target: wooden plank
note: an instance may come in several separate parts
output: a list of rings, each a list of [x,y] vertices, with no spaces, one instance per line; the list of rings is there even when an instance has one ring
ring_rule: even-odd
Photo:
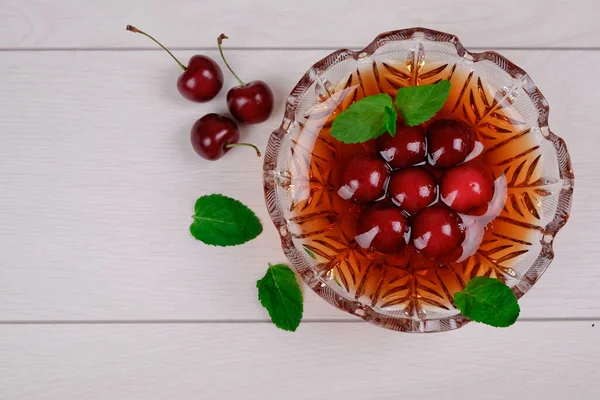
[[[305,324],[295,333],[283,332],[268,324],[170,325],[138,325],[0,326],[0,392],[3,400],[106,399],[150,400],[167,399],[231,399],[241,397],[248,400],[279,399],[361,399],[432,398],[501,400],[522,397],[552,400],[593,400],[600,391],[600,382],[592,377],[597,375],[600,329],[587,322],[541,323],[519,323],[506,330],[473,325],[451,333],[424,335],[401,334],[377,328],[364,323]]]
[[[467,46],[490,47],[530,47],[534,46],[557,47],[597,47],[600,42],[600,31],[596,19],[600,8],[595,0],[564,1],[504,0],[501,5],[492,0],[479,1],[457,0],[450,3],[445,0],[433,0],[419,3],[390,0],[376,0],[366,3],[362,0],[334,1],[308,0],[300,2],[274,2],[270,0],[233,0],[225,2],[218,0],[157,0],[150,3],[142,0],[93,2],[73,0],[63,0],[50,4],[43,0],[7,0],[0,10],[0,48],[20,48],[153,47],[148,41],[125,33],[123,29],[126,24],[135,24],[154,33],[169,46],[212,47],[216,46],[216,38],[223,30],[232,38],[228,45],[242,47],[364,47],[380,32],[416,26],[423,26],[457,34]]]
[[[267,263],[285,261],[277,236],[265,209],[262,191],[262,161],[245,149],[237,149],[218,162],[199,160],[189,145],[189,130],[195,119],[210,111],[225,112],[224,92],[210,104],[196,105],[181,99],[174,85],[179,70],[167,56],[157,52],[16,52],[0,56],[0,183],[3,193],[0,197],[0,320],[181,319],[267,319],[256,299],[255,281],[263,275]],[[600,62],[600,52],[550,51],[510,51],[505,54],[531,72],[552,105],[551,125],[569,144],[577,178],[574,212],[568,225],[556,240],[556,260],[545,276],[522,302],[524,318],[600,317],[599,269],[600,221],[596,200],[600,194],[600,160],[596,155],[600,139],[595,130],[600,123],[600,81],[586,79],[585,71]],[[187,231],[194,202],[199,195],[218,192],[240,199],[258,213],[266,229],[258,239],[238,248],[224,249],[208,247],[192,240]],[[244,139],[264,147],[270,132],[279,124],[285,96],[311,63],[325,55],[325,51],[232,51],[229,56],[243,77],[265,79],[272,84],[278,105],[273,117],[265,124],[243,128]],[[307,291],[305,318],[349,318]],[[226,88],[234,83],[228,75]]]

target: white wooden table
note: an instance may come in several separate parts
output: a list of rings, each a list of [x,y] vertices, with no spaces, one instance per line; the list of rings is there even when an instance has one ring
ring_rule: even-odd
[[[380,0],[358,1],[192,0],[2,0],[0,12],[0,400],[211,399],[518,399],[583,400],[600,398],[600,324],[600,237],[600,156],[600,80],[597,73],[600,62],[600,4],[595,0],[414,1]],[[243,130],[248,139],[264,148],[269,134],[279,123],[285,96],[311,63],[340,47],[362,48],[379,32],[410,26],[424,26],[457,34],[469,49],[496,49],[527,70],[551,103],[550,127],[567,141],[577,178],[572,218],[556,240],[556,260],[535,288],[521,302],[522,316],[515,326],[501,331],[476,324],[445,334],[409,335],[378,329],[333,308],[305,290],[305,319],[296,334],[276,330],[257,301],[255,283],[270,262],[286,262],[264,206],[261,179],[262,163],[250,152],[234,152],[215,164],[198,159],[189,143],[189,128],[203,113],[226,111],[224,89],[215,101],[200,106],[183,100],[176,91],[177,65],[150,42],[123,29],[128,22],[155,34],[184,60],[198,51],[217,59],[216,38],[223,31],[232,38],[226,44],[229,59],[244,79],[266,79],[274,89],[278,106],[269,122]],[[195,198],[213,191],[236,197],[258,212],[266,230],[258,239],[233,250],[206,247],[190,238],[187,230]],[[226,72],[226,89],[235,83]]]

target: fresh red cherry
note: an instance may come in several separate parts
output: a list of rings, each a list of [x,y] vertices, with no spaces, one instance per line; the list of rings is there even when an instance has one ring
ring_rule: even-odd
[[[364,209],[357,221],[357,235],[355,239],[358,245],[365,249],[373,250],[387,254],[398,252],[404,248],[407,242],[409,229],[406,218],[402,211],[387,202],[379,202]]]
[[[475,134],[473,128],[465,123],[455,120],[437,120],[430,125],[427,130],[427,139],[429,158],[430,164],[440,168],[447,168],[463,163],[472,150]]]
[[[183,74],[178,78],[177,87],[181,95],[190,101],[201,102],[207,102],[214,98],[219,92],[223,85],[223,76],[220,67],[211,58],[201,55],[195,55],[189,59],[187,68],[185,68]]]
[[[235,122],[229,118],[215,113],[211,113],[204,116],[195,122],[191,131],[191,139],[192,145],[197,154],[208,160],[216,160],[220,158],[232,148],[236,146],[248,146],[254,148],[260,158],[260,152],[256,146],[246,143],[238,143],[240,136],[239,130]]]
[[[465,238],[465,234],[462,225],[462,219],[453,211],[443,205],[435,205],[424,209],[417,214],[412,223],[412,231],[411,233],[413,246],[423,255],[429,258],[439,260],[450,255],[455,253]]]
[[[385,184],[389,176],[389,169],[383,160],[375,154],[361,154],[351,158],[344,170],[339,187],[338,194],[341,198],[361,204],[370,203],[382,197],[385,193]]]
[[[248,83],[242,86],[235,87],[229,90],[227,94],[227,103],[230,113],[239,121],[245,124],[256,124],[266,121],[271,115],[273,108],[273,94],[270,88],[264,81],[256,80]]]
[[[432,174],[423,167],[412,167],[393,173],[390,179],[388,190],[392,202],[406,211],[411,214],[415,213],[426,207],[436,200],[437,194],[437,184]]]
[[[449,170],[442,178],[440,188],[441,200],[454,210],[460,213],[468,214],[477,209],[487,206],[494,196],[494,182],[493,175],[488,166],[482,163],[473,164],[469,163],[460,165]]]
[[[239,121],[245,124],[254,124],[266,121],[270,116],[273,110],[274,102],[272,90],[264,81],[258,80],[246,83],[239,78],[232,69],[225,58],[222,49],[222,41],[228,37],[222,33],[218,38],[218,47],[222,58],[225,64],[240,85],[230,89],[227,94],[227,103],[230,113]]]
[[[190,101],[199,102],[206,102],[214,98],[219,92],[223,85],[223,75],[221,69],[211,58],[201,55],[195,55],[189,61],[187,67],[182,64],[168,49],[150,35],[128,24],[126,29],[135,33],[139,33],[149,38],[166,51],[177,63],[184,71],[177,80],[177,87],[181,95]]]
[[[425,161],[426,155],[426,150],[425,135],[423,131],[420,127],[413,127],[405,126],[402,122],[398,122],[395,136],[393,138],[388,132],[382,135],[376,141],[377,150],[392,168],[401,168],[414,165]]]

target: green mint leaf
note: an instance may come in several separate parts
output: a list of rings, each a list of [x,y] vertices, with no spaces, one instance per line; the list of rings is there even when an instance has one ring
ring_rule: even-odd
[[[343,285],[340,283],[336,277],[333,277],[333,279],[338,286],[343,289],[345,289]]]
[[[372,96],[366,97],[353,104],[335,118],[331,131],[331,136],[344,143],[362,143],[379,136],[387,131],[388,112],[386,111],[386,107],[392,108],[392,100],[390,96],[386,94],[378,94]]]
[[[442,80],[435,84],[399,88],[395,102],[395,105],[402,116],[406,125],[411,126],[415,126],[425,122],[432,118],[444,105],[448,97],[450,90],[450,82],[447,80]]]
[[[262,226],[255,213],[246,206],[237,200],[218,194],[213,194],[198,198],[195,204],[195,213],[193,217],[193,222],[190,227],[190,231],[193,237],[209,245],[222,246],[228,246],[239,245],[249,241],[257,237],[262,231]]]
[[[386,131],[393,137],[395,136],[397,125],[396,126],[397,120],[397,113],[395,109],[391,107],[387,106],[385,107],[386,119]]]
[[[313,259],[316,260],[316,256],[311,250],[306,247],[303,247],[304,251]]]
[[[269,264],[269,267],[264,277],[257,281],[256,285],[258,289],[258,298],[263,307],[267,310],[272,321],[275,325],[281,329],[289,331],[295,331],[299,325],[302,318],[303,310],[303,301],[302,292],[299,286],[294,273],[287,265],[279,264],[273,266]]]
[[[485,277],[476,277],[469,281],[464,290],[454,295],[454,302],[463,315],[474,321],[497,327],[507,327],[513,324],[519,316],[520,308],[516,298],[511,289],[505,284],[497,279]]]

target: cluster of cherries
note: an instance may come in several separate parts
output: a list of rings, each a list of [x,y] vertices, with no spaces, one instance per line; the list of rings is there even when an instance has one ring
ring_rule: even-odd
[[[183,97],[194,102],[207,102],[211,100],[219,93],[223,86],[223,75],[221,69],[213,59],[203,55],[195,55],[191,57],[186,67],[164,46],[150,35],[128,24],[126,30],[144,35],[152,40],[167,52],[183,70],[177,82],[177,89]],[[228,91],[226,99],[228,108],[232,116],[238,121],[244,124],[254,124],[266,121],[272,113],[274,103],[273,94],[269,86],[263,81],[257,80],[246,83],[237,76],[227,62],[222,51],[222,40],[228,38],[222,33],[218,38],[218,46],[223,61],[239,84]],[[197,120],[191,131],[191,139],[194,150],[202,157],[209,160],[216,160],[220,158],[234,146],[249,146],[255,149],[259,157],[261,153],[256,146],[248,143],[239,143],[240,131],[235,121],[226,116],[214,113],[210,113]]]
[[[421,255],[434,260],[452,262],[461,257],[465,231],[462,215],[481,215],[486,213],[488,206],[494,195],[494,179],[491,170],[482,161],[472,160],[477,154],[475,131],[470,126],[458,120],[441,119],[431,123],[427,128],[406,126],[400,121],[394,138],[388,132],[374,141],[376,151],[359,154],[350,159],[343,172],[338,192],[342,198],[365,206],[358,217],[356,242],[363,248],[389,254],[400,252],[409,242]]]

